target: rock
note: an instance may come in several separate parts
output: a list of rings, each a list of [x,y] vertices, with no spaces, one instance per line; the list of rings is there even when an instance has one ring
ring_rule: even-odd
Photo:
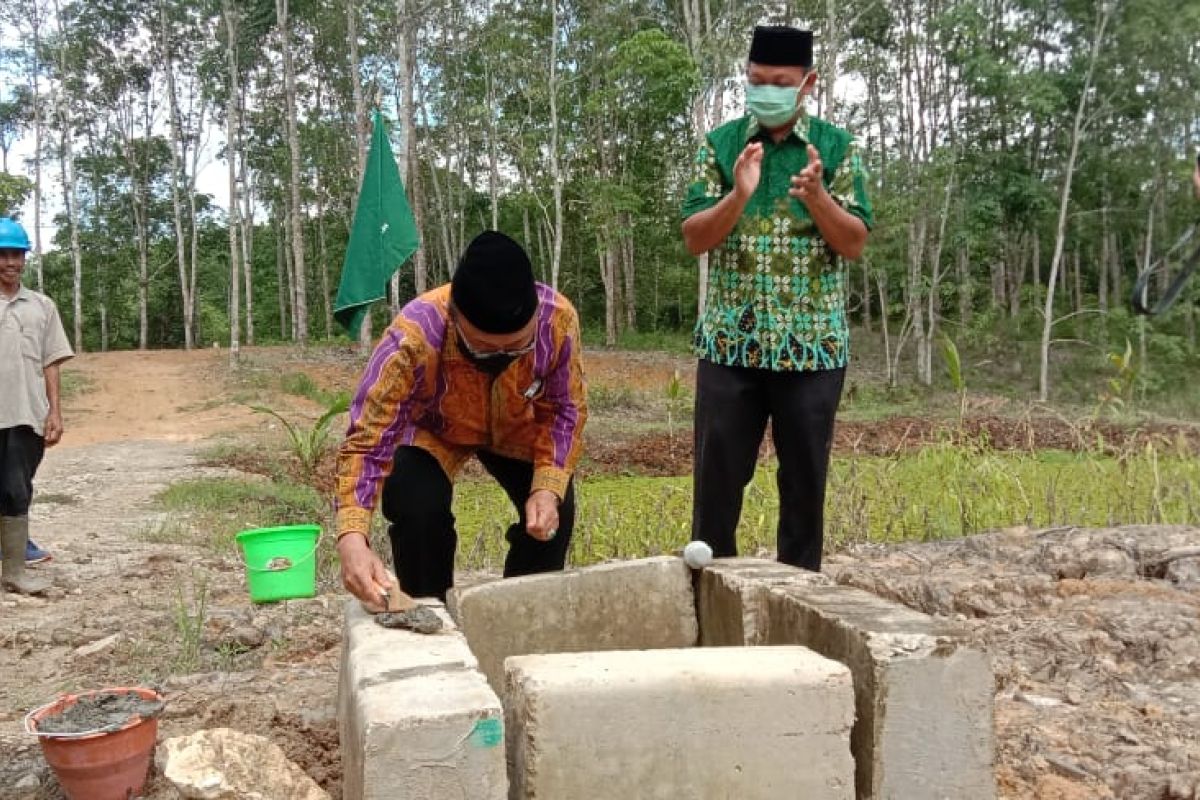
[[[1036,708],[1051,708],[1063,705],[1062,701],[1056,698],[1017,691],[1014,695],[1013,699],[1017,701],[1026,703]]]
[[[266,633],[262,630],[253,626],[238,626],[231,631],[228,638],[235,644],[248,649],[254,649],[263,645],[266,640]]]
[[[74,652],[78,655],[83,656],[89,656],[94,655],[112,647],[121,641],[123,634],[119,632],[87,644],[76,648]]]
[[[1126,553],[1120,550],[1112,548],[1105,548],[1097,550],[1090,551],[1083,557],[1082,562],[1087,575],[1099,575],[1132,577],[1136,575],[1137,567],[1136,561]]]
[[[159,770],[183,797],[189,800],[328,800],[330,796],[316,784],[299,766],[287,759],[280,747],[263,737],[225,728],[198,731],[192,735],[167,739],[158,749],[156,760]]]
[[[14,788],[20,792],[32,792],[38,790],[41,786],[41,782],[36,773],[29,773],[24,776],[14,784]]]
[[[1163,795],[1164,800],[1200,800],[1200,771],[1191,773],[1179,774],[1171,776]]]
[[[1075,550],[1063,545],[1056,544],[1045,547],[1042,554],[1042,561],[1043,569],[1057,579],[1080,579],[1087,573],[1086,567],[1080,561],[1079,556],[1081,551]]]
[[[1091,773],[1073,760],[1065,757],[1051,754],[1046,756],[1047,763],[1058,772],[1066,777],[1078,780],[1085,780],[1091,777]]]

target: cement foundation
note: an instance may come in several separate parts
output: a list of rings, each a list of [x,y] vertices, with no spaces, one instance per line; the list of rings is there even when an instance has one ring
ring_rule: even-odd
[[[663,557],[483,584],[451,594],[457,624],[430,636],[380,628],[354,604],[348,606],[339,702],[346,799],[374,798],[558,800],[773,799],[844,797],[928,800],[994,798],[990,663],[985,655],[966,646],[959,631],[921,613],[779,563],[752,559],[720,559],[697,577],[677,558]]]

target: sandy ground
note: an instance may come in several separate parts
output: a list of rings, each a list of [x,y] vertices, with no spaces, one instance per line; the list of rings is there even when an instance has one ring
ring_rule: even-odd
[[[146,675],[175,674],[161,687],[170,699],[161,722],[160,738],[225,725],[271,737],[314,776],[340,796],[334,711],[341,597],[337,594],[257,608],[248,602],[241,563],[172,536],[179,523],[158,508],[153,497],[173,482],[226,472],[200,465],[197,452],[208,439],[260,429],[264,423],[226,388],[227,354],[221,351],[97,354],[80,357],[69,366],[86,380],[86,390],[66,403],[64,443],[48,452],[35,484],[38,498],[31,513],[34,540],[54,553],[52,562],[33,568],[56,586],[47,599],[0,595],[0,765],[0,799],[58,800],[62,796],[33,738],[21,733],[24,713],[66,691],[147,683]],[[210,666],[225,654],[228,668],[180,675],[174,664]],[[153,780],[149,796],[173,797],[160,778]]]

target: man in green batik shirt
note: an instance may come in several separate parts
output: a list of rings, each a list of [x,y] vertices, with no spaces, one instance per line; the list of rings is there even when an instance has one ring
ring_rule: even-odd
[[[811,32],[788,27],[756,27],[746,70],[747,115],[709,132],[697,156],[695,177],[683,206],[683,237],[691,254],[711,253],[706,308],[696,327],[695,345],[699,358],[695,406],[693,539],[707,541],[717,557],[737,555],[735,534],[745,487],[752,477],[768,418],[779,463],[780,516],[777,542],[779,561],[819,571],[823,544],[823,506],[834,420],[849,354],[843,259],[856,260],[862,253],[872,221],[865,176],[851,134],[805,112],[804,100],[814,87]]]

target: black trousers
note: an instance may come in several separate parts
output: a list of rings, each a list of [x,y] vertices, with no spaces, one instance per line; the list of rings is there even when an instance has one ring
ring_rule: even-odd
[[[44,438],[28,425],[0,429],[0,516],[18,517],[27,515],[31,504],[33,493],[33,479],[43,457],[45,448]]]
[[[435,458],[422,448],[405,446],[397,448],[392,472],[384,483],[381,505],[383,514],[390,524],[389,533],[398,577],[403,591],[415,597],[436,597],[444,600],[447,592],[453,585],[454,565],[457,537],[452,509],[453,485]],[[575,515],[573,480],[559,508],[559,523],[556,536],[545,543],[527,534],[525,508],[532,484],[534,466],[530,463],[480,451],[475,455],[487,471],[502,487],[517,511],[518,521],[507,528],[506,536],[509,546],[503,573],[505,578],[563,569],[572,534]]]
[[[694,434],[694,488],[692,539],[707,541],[718,558],[737,555],[736,530],[741,513],[744,489],[752,478],[767,421],[771,420],[773,439],[779,462],[777,477],[780,505],[777,545],[779,561],[814,571],[820,570],[823,544],[823,513],[834,420],[844,381],[845,369],[804,372],[784,372],[723,366],[701,359],[697,368]]]

